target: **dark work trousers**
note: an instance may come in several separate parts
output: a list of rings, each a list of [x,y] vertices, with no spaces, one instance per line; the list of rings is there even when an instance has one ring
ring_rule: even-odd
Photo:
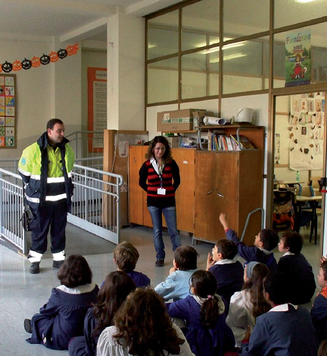
[[[66,200],[62,200],[57,202],[46,202],[41,208],[40,206],[38,212],[36,215],[35,219],[32,223],[32,243],[31,250],[43,254],[47,249],[47,237],[50,227],[51,243],[51,253],[57,253],[63,251],[65,248],[65,240],[66,242],[65,230],[67,222],[67,204]]]

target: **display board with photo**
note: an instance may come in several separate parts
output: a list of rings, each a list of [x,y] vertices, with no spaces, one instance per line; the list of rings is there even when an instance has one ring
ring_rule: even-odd
[[[16,123],[17,119],[16,110],[16,75],[10,75],[0,74],[0,148],[16,148]]]
[[[323,168],[324,131],[325,105],[325,92],[314,93],[295,95],[291,96],[291,111],[289,121],[289,134],[290,142],[289,146],[290,164],[290,169],[297,170],[315,170]]]

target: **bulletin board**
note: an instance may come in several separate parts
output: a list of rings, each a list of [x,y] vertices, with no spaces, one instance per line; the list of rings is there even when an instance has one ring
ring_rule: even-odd
[[[291,96],[291,114],[289,120],[290,141],[289,152],[290,157],[289,161],[290,169],[295,170],[317,170],[323,168],[324,131],[325,107],[325,92],[318,92]]]
[[[0,149],[11,148],[16,148],[16,130],[17,114],[16,107],[17,103],[16,96],[16,75],[12,75],[0,74]]]
[[[99,68],[89,67],[88,70],[88,131],[102,131],[107,129],[107,68]],[[90,132],[88,142],[88,152],[102,152],[103,148],[102,147],[95,147],[96,143],[92,139],[94,135]]]

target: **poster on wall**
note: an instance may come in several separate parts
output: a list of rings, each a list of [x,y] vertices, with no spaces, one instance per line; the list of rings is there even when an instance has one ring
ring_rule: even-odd
[[[310,30],[306,31],[293,33],[287,35],[285,41],[285,85],[286,87],[306,84],[310,84],[311,74],[311,31]]]
[[[88,131],[102,131],[107,129],[107,68],[97,68],[89,67],[88,70]],[[102,145],[98,147],[96,141],[92,141],[93,135],[89,133],[88,148],[89,152],[102,152]]]
[[[324,118],[325,114],[324,110],[325,106],[325,93],[323,92],[295,95],[291,96],[291,113],[288,126],[290,142],[289,149],[289,155],[290,169],[297,170],[314,170],[323,169],[324,130]]]
[[[0,74],[0,148],[16,148],[16,122],[17,118],[16,111],[16,75],[12,75]]]

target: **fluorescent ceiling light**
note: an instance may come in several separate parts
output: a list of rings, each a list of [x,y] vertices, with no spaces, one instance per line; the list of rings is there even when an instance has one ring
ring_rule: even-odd
[[[154,44],[148,43],[148,49],[154,48],[157,47],[157,44]]]
[[[223,50],[239,47],[244,46],[245,44],[245,42],[239,42],[231,44],[230,44],[223,46]],[[206,50],[200,53],[204,54],[208,54],[213,53],[219,51],[219,47],[215,47],[208,50]]]
[[[302,3],[308,3],[314,1],[316,0],[314,0],[295,0],[295,2]]]
[[[246,54],[242,53],[235,53],[237,54],[228,55],[224,55],[223,60],[224,61],[226,61],[234,59],[241,58],[247,56]],[[219,58],[212,58],[214,59],[210,60],[210,63],[217,63],[219,62]]]

